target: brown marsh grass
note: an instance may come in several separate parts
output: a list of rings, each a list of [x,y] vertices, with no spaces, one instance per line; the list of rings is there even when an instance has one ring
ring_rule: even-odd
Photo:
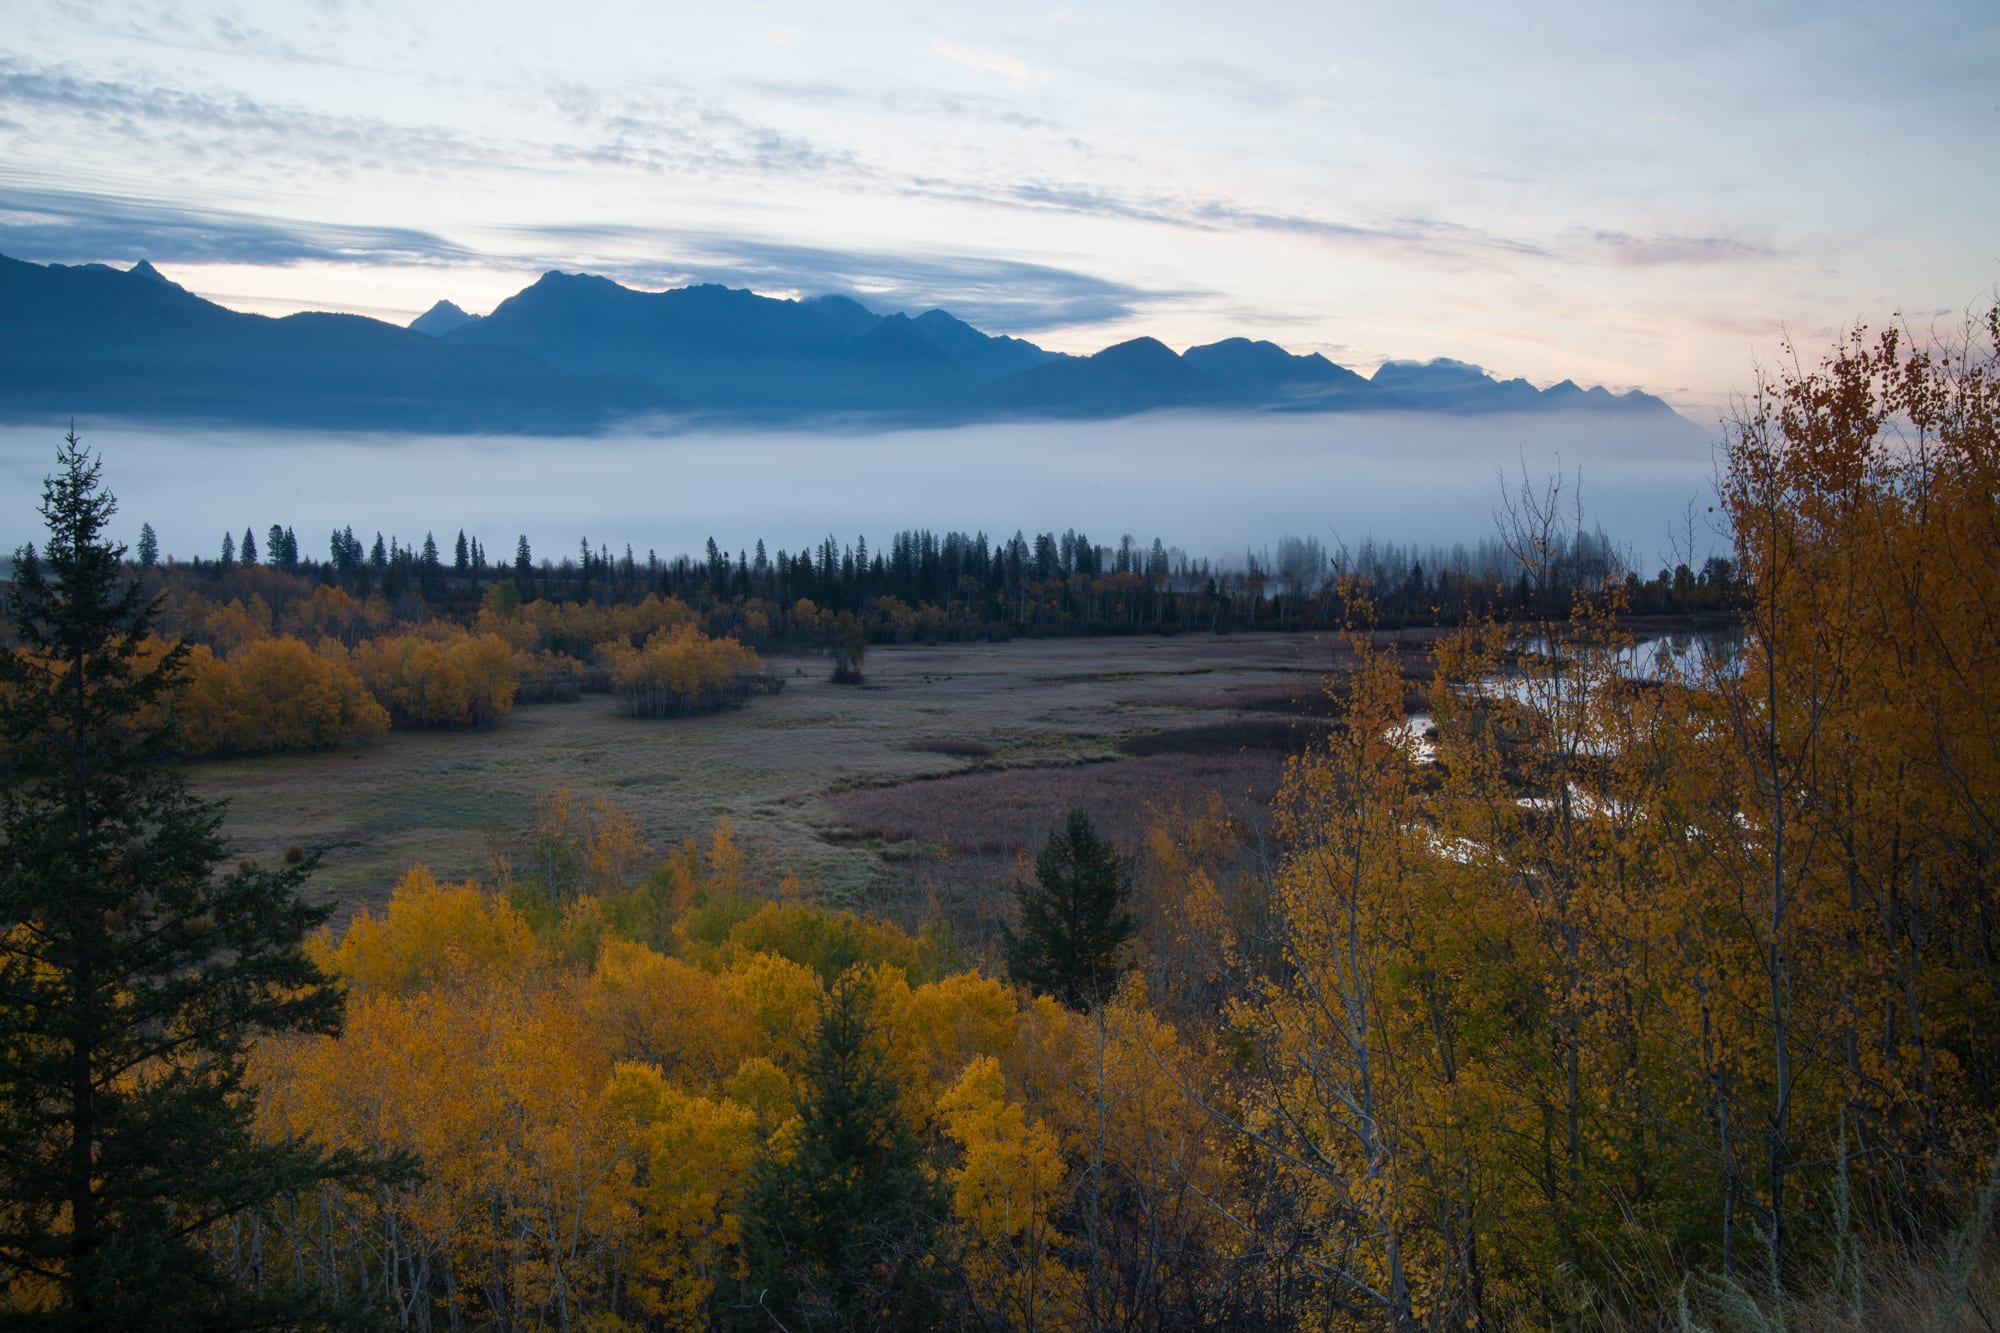
[[[518,707],[489,732],[393,734],[360,749],[196,764],[192,779],[202,794],[231,801],[225,832],[240,854],[275,861],[296,844],[322,856],[310,889],[345,916],[359,904],[378,904],[414,862],[452,879],[485,875],[495,855],[518,854],[533,824],[535,797],[565,784],[584,796],[606,795],[631,811],[656,851],[703,833],[724,816],[776,866],[792,868],[829,901],[905,917],[919,895],[988,886],[1041,841],[1071,803],[1084,807],[1120,840],[1132,838],[1150,805],[1194,800],[1210,787],[1253,816],[1274,792],[1284,757],[1316,724],[1276,714],[1326,715],[1323,679],[1345,656],[1334,640],[1316,636],[1236,635],[871,648],[864,686],[829,685],[823,658],[770,660],[787,688],[730,713],[657,722],[616,717],[607,699]]]

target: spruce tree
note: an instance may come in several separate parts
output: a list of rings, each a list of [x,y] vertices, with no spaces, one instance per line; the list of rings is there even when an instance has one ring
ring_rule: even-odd
[[[1130,883],[1114,847],[1099,837],[1086,814],[1071,808],[1062,829],[1052,833],[1036,863],[1036,882],[1016,891],[1022,917],[1019,932],[1003,929],[1009,972],[1013,979],[1074,1009],[1090,1009],[1109,997],[1118,982],[1118,952],[1135,931],[1134,921],[1126,909]]]
[[[815,1044],[803,1070],[797,1130],[787,1151],[768,1152],[754,1164],[742,1215],[743,1244],[752,1279],[743,1304],[757,1326],[828,1329],[932,1328],[938,1323],[942,1267],[936,1254],[937,1222],[946,1207],[940,1188],[923,1164],[921,1146],[901,1114],[898,1090],[868,1020],[871,991],[865,972],[851,968],[831,986],[819,1021]]]
[[[0,972],[0,1303],[11,1326],[85,1330],[301,1326],[309,1312],[284,1293],[234,1288],[205,1248],[216,1227],[273,1199],[361,1169],[356,1159],[327,1156],[297,1141],[260,1142],[251,1134],[252,1096],[244,1081],[247,1045],[259,1031],[333,1032],[343,999],[300,948],[305,933],[325,916],[296,896],[308,864],[269,872],[246,864],[224,874],[219,805],[194,798],[169,758],[171,737],[161,726],[184,676],[185,646],[159,654],[148,644],[156,604],[103,535],[115,501],[99,484],[99,466],[70,435],[42,494],[49,539],[38,557],[24,547],[5,609],[16,643],[0,650]]]

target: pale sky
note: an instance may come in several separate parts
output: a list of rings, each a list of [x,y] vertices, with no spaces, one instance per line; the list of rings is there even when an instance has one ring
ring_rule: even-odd
[[[594,272],[649,289],[708,279],[782,296],[842,290],[884,312],[944,306],[987,329],[1082,353],[1145,332],[1178,348],[1239,334],[1325,354],[1366,374],[1385,358],[1456,356],[1507,377],[1648,389],[1705,424],[1792,338],[1810,358],[1855,320],[1953,326],[2000,285],[2000,3],[1581,4],[1110,3],[762,5],[464,0],[220,4],[197,0],[7,0],[0,32],[0,253],[39,262],[153,262],[191,290],[242,310],[341,309],[405,322],[441,297],[482,313],[548,268]]]

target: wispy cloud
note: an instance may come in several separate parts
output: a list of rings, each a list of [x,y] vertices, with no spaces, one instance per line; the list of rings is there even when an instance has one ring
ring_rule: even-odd
[[[853,154],[739,114],[717,100],[692,93],[609,94],[582,84],[548,81],[539,91],[563,122],[543,138],[491,137],[457,129],[357,115],[333,115],[243,95],[99,77],[60,65],[33,64],[0,54],[0,123],[13,123],[15,134],[64,133],[150,150],[156,162],[179,158],[202,170],[226,163],[231,177],[294,186],[301,168],[347,175],[419,173],[431,177],[463,171],[517,171],[580,166],[649,172],[761,177],[834,172],[853,179],[868,175]]]
[[[879,312],[916,314],[939,306],[991,333],[1029,333],[1122,320],[1153,306],[1206,294],[1194,289],[1146,288],[1056,266],[984,256],[831,249],[728,234],[676,229],[588,225],[506,228],[509,235],[554,243],[556,249],[575,253],[606,246],[628,251],[638,244],[656,249],[658,260],[613,259],[599,262],[593,270],[641,286],[666,287],[693,281],[713,281],[765,290],[850,295]]]
[[[1052,74],[1048,69],[1030,65],[1014,56],[940,38],[933,38],[930,49],[933,55],[971,70],[999,75],[1018,88],[1031,84],[1051,81]]]
[[[765,79],[736,79],[731,86],[753,95],[767,96],[811,108],[874,111],[905,118],[917,123],[942,117],[972,123],[996,125],[1018,130],[1033,130],[1067,134],[1069,128],[1052,118],[1023,111],[1013,101],[997,96],[989,98],[963,94],[945,95],[886,87]]]
[[[40,262],[88,262],[154,260],[165,263],[290,264],[311,261],[342,263],[457,265],[485,258],[428,232],[404,228],[358,227],[255,215],[214,208],[195,208],[169,202],[12,185],[0,180],[0,254]]]
[[[1392,249],[1437,258],[1469,260],[1483,253],[1533,258],[1552,258],[1552,252],[1542,244],[1442,219],[1407,217],[1365,222],[1260,208],[1230,199],[1207,196],[1140,194],[1083,183],[1045,181],[1018,184],[969,196],[979,202],[1110,217],[1206,231],[1243,230],[1277,232],[1329,241]],[[963,188],[941,179],[913,182],[913,192],[951,194]]]
[[[1702,265],[1772,258],[1776,253],[1769,248],[1738,238],[1723,236],[1637,236],[1617,230],[1595,230],[1581,234],[1586,246],[1619,267],[1650,267],[1668,265]]]
[[[127,148],[177,154],[197,162],[229,162],[231,173],[283,178],[289,166],[306,162],[329,170],[394,162],[422,162],[428,170],[443,171],[504,160],[504,148],[449,129],[396,123],[367,116],[328,115],[248,97],[96,77],[62,65],[31,64],[0,54],[0,105],[25,128],[54,122],[73,132],[80,127]]]

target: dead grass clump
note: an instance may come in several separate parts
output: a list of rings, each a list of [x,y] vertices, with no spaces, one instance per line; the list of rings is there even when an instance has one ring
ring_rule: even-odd
[[[1117,745],[1121,753],[1136,757],[1167,755],[1216,755],[1248,750],[1266,750],[1288,753],[1301,753],[1325,733],[1319,728],[1288,720],[1265,718],[1236,718],[1128,738]]]
[[[1285,714],[1291,716],[1330,719],[1339,718],[1345,711],[1346,681],[1334,682],[1335,694],[1330,695],[1325,680],[1315,680],[1294,685],[1231,691],[1210,701],[1207,706],[1233,708],[1249,711]]]
[[[912,752],[936,754],[952,758],[981,759],[989,758],[995,753],[992,747],[977,741],[962,739],[936,739],[915,741],[903,747]]]
[[[830,798],[828,805],[855,834],[889,843],[914,840],[929,844],[955,860],[1010,860],[1021,851],[1035,852],[1072,807],[1082,808],[1101,829],[1132,837],[1145,825],[1149,809],[1177,804],[1193,807],[1212,789],[1260,823],[1282,777],[1283,757],[1274,751],[1262,749],[1205,754],[1164,754],[1114,762],[974,772],[888,787],[854,791]]]

